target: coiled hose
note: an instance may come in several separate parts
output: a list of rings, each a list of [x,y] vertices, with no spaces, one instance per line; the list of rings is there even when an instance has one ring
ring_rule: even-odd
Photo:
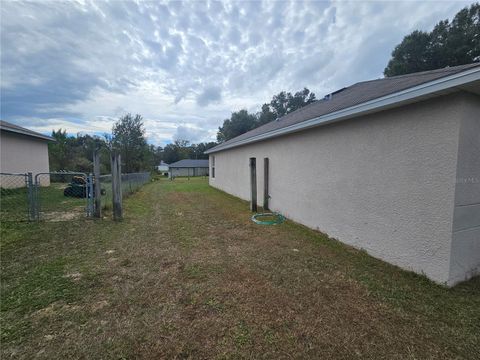
[[[258,213],[253,215],[251,219],[256,223],[262,225],[275,225],[283,223],[285,221],[285,217],[282,215],[278,213]]]

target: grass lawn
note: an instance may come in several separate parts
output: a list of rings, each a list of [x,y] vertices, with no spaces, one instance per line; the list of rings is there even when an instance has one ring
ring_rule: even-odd
[[[476,359],[480,358],[480,278],[475,279],[451,289],[440,287],[420,276],[402,271],[318,233],[288,221],[278,226],[263,226],[252,223],[246,203],[209,187],[206,179],[156,180],[125,200],[126,219],[119,224],[107,219],[98,221],[84,219],[66,222],[2,223],[1,230],[1,357],[27,359],[36,357],[47,359],[87,358],[117,359],[138,358],[287,358]]]

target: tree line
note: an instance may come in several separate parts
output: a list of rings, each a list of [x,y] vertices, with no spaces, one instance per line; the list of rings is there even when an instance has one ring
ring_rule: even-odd
[[[111,151],[119,151],[122,161],[122,172],[127,173],[146,171],[154,171],[161,161],[172,163],[182,159],[190,158],[195,159],[208,159],[208,155],[204,154],[206,150],[216,145],[216,142],[193,144],[186,140],[178,140],[164,147],[151,145],[147,143],[142,115],[125,114],[113,126],[111,135],[107,134],[102,136],[77,134],[77,136],[69,136],[65,130],[53,130],[51,135],[56,141],[49,144],[50,171],[71,171],[88,173],[93,171],[93,151],[100,151],[101,173],[107,173],[111,172],[110,159]]]
[[[101,155],[101,173],[110,173],[110,154],[112,150],[120,152],[122,163],[122,172],[128,173],[144,171],[154,171],[161,161],[170,164],[183,159],[208,159],[208,155],[203,152],[219,144],[215,142],[192,143],[188,140],[179,139],[163,147],[151,145],[147,143],[142,115],[125,114],[113,126],[111,135],[107,134],[102,136],[77,134],[77,136],[69,136],[64,129],[53,130],[51,136],[57,141],[49,144],[50,171],[66,171],[93,172],[93,151],[99,151]],[[283,91],[273,97],[269,103],[265,103],[257,114],[251,114],[246,110],[242,110],[232,113],[231,117],[225,120],[217,135],[218,142],[223,142],[261,125],[287,114],[299,108],[315,101],[315,95],[306,89],[293,94]]]

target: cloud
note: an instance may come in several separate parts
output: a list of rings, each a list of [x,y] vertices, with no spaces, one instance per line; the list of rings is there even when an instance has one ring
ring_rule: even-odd
[[[204,89],[197,97],[197,104],[202,107],[208,106],[210,103],[219,102],[221,99],[221,90],[220,88],[215,86],[211,86]]]
[[[319,96],[361,80],[380,77],[394,47],[408,33],[416,29],[429,30],[440,20],[451,17],[470,2],[418,2],[268,1],[200,1],[170,2],[102,1],[62,2],[48,0],[40,2],[3,2],[1,12],[1,118],[46,133],[59,127],[67,128],[68,132],[108,132],[117,118],[124,112],[139,113],[144,116],[148,139],[151,143],[163,145],[180,136],[187,136],[192,141],[209,141],[215,139],[216,129],[231,112],[243,108],[254,111],[281,90],[297,91],[307,86]]]
[[[191,126],[181,126],[177,127],[176,131],[173,137],[175,141],[176,140],[187,140],[191,143],[206,142],[210,141],[210,131]]]

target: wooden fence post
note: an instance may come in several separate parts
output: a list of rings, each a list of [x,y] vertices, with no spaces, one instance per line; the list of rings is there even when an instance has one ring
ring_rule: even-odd
[[[264,193],[263,206],[264,210],[269,210],[269,158],[264,158]]]
[[[251,194],[251,202],[250,207],[252,212],[257,212],[257,190],[256,169],[256,158],[250,158],[250,174]]]
[[[94,217],[97,218],[101,218],[101,193],[100,170],[100,153],[97,149],[96,151],[95,149],[93,157],[94,179]]]
[[[122,196],[121,173],[121,159],[120,155],[116,152],[112,152],[111,157],[112,181],[112,189],[113,211],[113,216],[116,221],[122,220]]]

